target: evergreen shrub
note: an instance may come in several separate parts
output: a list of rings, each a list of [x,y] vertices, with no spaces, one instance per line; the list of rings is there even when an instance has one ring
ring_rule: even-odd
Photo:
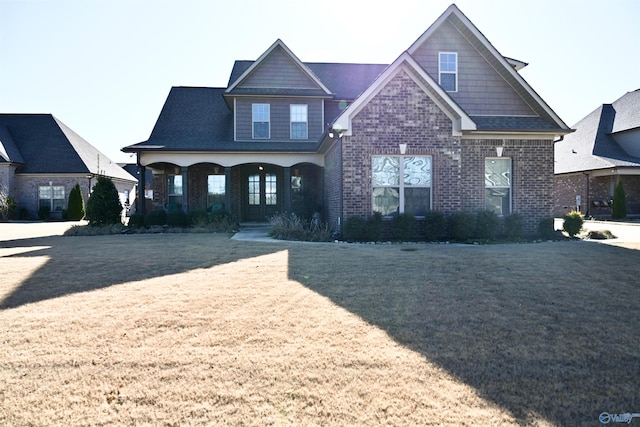
[[[448,219],[449,232],[451,239],[459,241],[464,241],[474,238],[475,222],[476,217],[472,213],[466,212],[455,212],[450,215]]]
[[[504,217],[504,233],[505,237],[509,240],[516,241],[521,240],[523,236],[523,216],[517,213],[512,214]]]
[[[123,208],[120,201],[117,189],[110,178],[102,176],[98,176],[97,181],[87,202],[86,209],[86,215],[89,221],[89,225],[95,226],[102,225],[108,225],[121,223],[121,213]]]
[[[143,214],[139,213],[134,213],[129,217],[128,226],[128,227],[135,228],[140,228],[144,227],[145,223],[145,217]]]
[[[576,211],[572,211],[564,216],[563,229],[572,238],[577,236],[581,232],[584,221],[584,217],[580,212]]]
[[[153,226],[161,226],[167,224],[167,214],[165,210],[161,209],[155,209],[148,212],[145,217],[144,222],[145,227]]]
[[[619,181],[614,191],[614,196],[612,206],[612,219],[619,219],[626,218],[627,214],[626,195],[622,181]]]
[[[345,241],[352,242],[358,242],[366,240],[366,220],[359,216],[351,216],[346,219],[344,223],[344,237]]]
[[[498,232],[499,219],[496,213],[492,211],[484,210],[486,211],[478,211],[475,216],[475,228],[474,237],[479,239],[488,240],[495,240]]]
[[[68,207],[66,211],[65,218],[72,221],[78,221],[84,218],[85,214],[85,207],[84,200],[79,184],[76,184],[72,189],[69,194]]]
[[[166,223],[171,227],[185,227],[187,224],[187,215],[184,211],[180,210],[172,210],[167,213],[166,219]]]
[[[391,227],[392,234],[394,239],[398,241],[409,241],[415,239],[415,216],[409,213],[401,213],[393,217]]]
[[[376,211],[366,221],[364,232],[365,239],[369,241],[377,242],[381,241],[383,237],[384,227],[384,222],[383,217],[381,213]]]
[[[437,211],[428,211],[425,215],[423,232],[424,230],[425,239],[428,241],[438,241],[444,239],[446,236],[446,219],[445,215],[441,212]]]

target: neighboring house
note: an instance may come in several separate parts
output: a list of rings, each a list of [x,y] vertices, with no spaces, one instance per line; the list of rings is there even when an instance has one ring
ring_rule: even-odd
[[[587,216],[606,218],[611,216],[611,203],[617,183],[622,181],[625,190],[628,215],[640,215],[640,89],[626,94],[611,104],[603,104],[576,124],[575,133],[568,135],[555,146],[555,167],[556,197],[554,213],[559,216],[577,208]]]
[[[16,200],[18,209],[27,218],[34,219],[38,218],[38,211],[43,207],[49,208],[53,218],[61,218],[63,210],[67,209],[69,192],[78,183],[86,202],[97,175],[104,175],[112,179],[120,195],[123,204],[135,195],[131,193],[136,183],[136,179],[113,162],[51,114],[0,114],[0,186],[8,195]]]
[[[502,56],[454,4],[391,64],[313,63],[303,62],[279,39],[255,61],[236,61],[226,88],[173,87],[170,92],[148,141],[123,148],[124,152],[137,153],[139,166],[154,173],[154,204],[155,208],[208,209],[223,207],[237,214],[244,221],[260,221],[277,212],[318,209],[333,230],[340,231],[345,219],[352,216],[368,217],[376,210],[388,217],[405,212],[420,217],[430,210],[446,212],[492,210],[501,215],[522,214],[527,232],[534,232],[540,219],[553,215],[553,141],[571,131],[517,72],[527,64]]]

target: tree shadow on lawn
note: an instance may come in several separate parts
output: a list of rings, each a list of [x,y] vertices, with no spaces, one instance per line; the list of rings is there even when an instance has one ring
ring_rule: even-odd
[[[193,233],[113,235],[71,237],[55,236],[7,241],[0,241],[0,255],[4,252],[11,255],[0,256],[0,261],[25,257],[47,257],[46,262],[22,282],[8,285],[13,288],[0,303],[0,310],[18,307],[22,305],[59,297],[70,294],[95,290],[123,283],[185,272],[197,268],[206,268],[236,261],[244,258],[264,255],[279,250],[268,245],[232,241],[226,234],[208,233],[197,234]],[[12,269],[10,262],[7,269]],[[224,244],[224,250],[219,249]]]
[[[417,245],[407,251],[408,246],[382,247],[357,245],[324,252],[315,261],[315,267],[310,267],[302,252],[290,251],[290,275],[296,280],[385,331],[399,343],[421,354],[478,391],[480,395],[509,410],[521,424],[528,424],[545,419],[555,425],[599,425],[598,416],[603,412],[615,413],[640,412],[640,293],[638,286],[637,269],[640,252],[600,244],[580,242],[476,246]]]

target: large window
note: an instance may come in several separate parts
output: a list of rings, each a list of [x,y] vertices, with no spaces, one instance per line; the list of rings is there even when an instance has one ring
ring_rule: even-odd
[[[290,114],[291,128],[290,135],[291,139],[308,139],[308,105],[297,105],[293,104],[295,105],[290,105]]]
[[[207,209],[214,211],[221,210],[225,209],[225,196],[226,184],[225,175],[208,175],[207,180]]]
[[[511,158],[485,158],[485,200],[486,210],[492,211],[501,216],[508,215],[511,213]]]
[[[373,211],[379,212],[385,216],[394,215],[400,213],[407,213],[417,216],[424,216],[431,208],[431,157],[427,156],[372,156],[372,167]]]
[[[51,185],[47,186],[39,186],[38,190],[39,198],[39,208],[48,208],[52,211],[61,211],[65,209],[65,190],[64,186],[56,186]]]
[[[253,135],[254,139],[270,139],[270,104],[252,104],[252,113]]]
[[[169,175],[168,180],[168,209],[181,209],[182,205],[182,197],[183,193],[182,180],[182,175]]]
[[[445,91],[450,92],[457,92],[458,83],[457,79],[458,73],[458,69],[457,52],[439,52],[439,82]]]

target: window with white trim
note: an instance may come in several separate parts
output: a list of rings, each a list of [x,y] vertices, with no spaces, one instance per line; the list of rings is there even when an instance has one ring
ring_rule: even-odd
[[[510,158],[485,158],[485,206],[486,210],[494,212],[500,216],[510,215],[511,211],[511,172],[512,164]]]
[[[374,212],[379,212],[384,216],[395,215],[399,213],[407,213],[416,216],[424,216],[431,208],[432,161],[430,156],[372,156],[372,207]]]
[[[270,104],[252,104],[252,122],[253,132],[252,130],[253,139],[270,139]]]
[[[58,186],[50,185],[48,186],[38,186],[39,204],[39,208],[48,208],[52,212],[57,211],[61,211],[65,209],[65,186]]]
[[[444,90],[448,92],[457,92],[458,84],[458,69],[457,52],[439,52],[439,83]]]
[[[290,107],[290,139],[308,139],[308,106],[305,104],[291,104]]]
[[[207,175],[207,209],[213,211],[223,210],[225,207],[226,178],[224,174]]]
[[[167,183],[168,203],[168,209],[180,209],[182,206],[183,186],[182,183],[182,175],[169,175]]]

